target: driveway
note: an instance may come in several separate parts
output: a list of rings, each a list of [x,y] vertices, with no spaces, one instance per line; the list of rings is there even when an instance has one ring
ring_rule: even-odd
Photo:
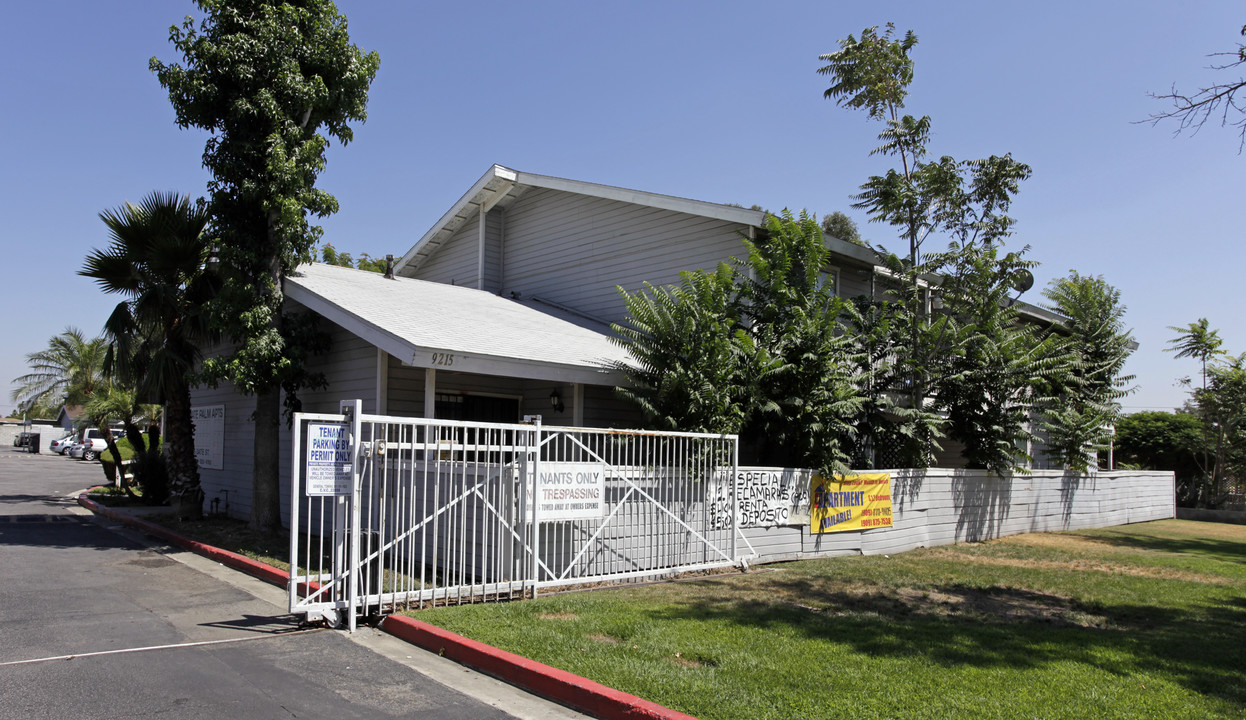
[[[34,455],[0,449],[0,667],[0,719],[145,717],[206,718],[568,718],[584,717],[367,628],[356,633],[300,628],[297,618],[285,613],[285,591],[97,520],[72,502],[72,492],[102,480],[100,465],[49,455]]]

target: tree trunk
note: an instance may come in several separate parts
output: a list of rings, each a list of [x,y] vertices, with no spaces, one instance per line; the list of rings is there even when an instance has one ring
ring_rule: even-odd
[[[193,427],[190,410],[189,393],[184,387],[168,392],[165,414],[167,426],[164,445],[167,462],[171,503],[179,517],[186,519],[200,519],[203,513],[202,509],[204,494],[201,488],[194,448]]]
[[[281,529],[280,502],[279,447],[281,412],[280,387],[275,386],[256,395],[252,500],[250,525],[253,530],[272,535],[278,534]]]
[[[253,453],[253,475],[250,526],[254,531],[270,535],[277,535],[281,529],[280,504],[279,451],[281,411],[281,383],[273,379],[268,387],[256,393],[255,427]],[[270,209],[267,214],[268,265],[267,272],[271,284],[269,291],[275,301],[271,327],[280,334],[282,323],[282,278],[277,227],[280,217],[276,210]]]

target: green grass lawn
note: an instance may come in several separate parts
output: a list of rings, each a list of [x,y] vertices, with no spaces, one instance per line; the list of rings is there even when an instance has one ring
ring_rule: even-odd
[[[410,613],[420,619],[708,720],[719,718],[1173,718],[1244,717],[1246,713],[1246,526],[1163,521],[1112,529],[1018,536],[990,542],[920,550],[896,555],[824,559],[765,566],[747,574],[714,575],[646,586],[544,596],[535,601],[439,608]]]

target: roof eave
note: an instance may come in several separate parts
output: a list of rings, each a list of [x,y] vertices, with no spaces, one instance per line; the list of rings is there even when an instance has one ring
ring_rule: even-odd
[[[604,363],[598,366],[551,362],[474,352],[469,355],[456,348],[427,346],[414,343],[325,298],[299,283],[297,277],[287,277],[284,289],[287,297],[410,366],[424,368],[436,368],[433,359],[434,354],[459,354],[454,370],[462,372],[549,381],[574,382],[593,385],[618,385],[627,383],[624,374]]]

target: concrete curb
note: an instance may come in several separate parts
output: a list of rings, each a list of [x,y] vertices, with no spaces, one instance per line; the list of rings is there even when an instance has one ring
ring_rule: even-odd
[[[697,720],[696,718],[585,678],[505,651],[406,616],[390,615],[382,621],[380,629],[398,638],[553,701],[604,720]],[[94,513],[111,519],[279,587],[288,587],[289,573],[250,558],[187,538],[166,528],[100,505],[82,494],[77,497],[78,504]]]

